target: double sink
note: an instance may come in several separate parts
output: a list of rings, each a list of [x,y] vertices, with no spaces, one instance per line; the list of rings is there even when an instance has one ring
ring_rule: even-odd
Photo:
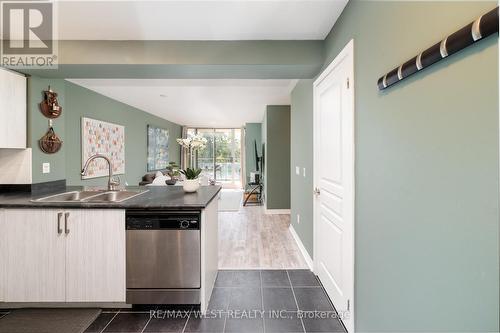
[[[103,203],[119,203],[137,196],[148,191],[72,191],[59,194],[49,196],[33,200],[33,202],[48,202],[53,203],[76,202]]]

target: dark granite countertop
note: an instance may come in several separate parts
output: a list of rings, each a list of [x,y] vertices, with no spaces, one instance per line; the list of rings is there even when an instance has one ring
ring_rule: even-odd
[[[119,203],[108,202],[104,203],[86,202],[66,202],[62,203],[42,202],[34,202],[30,200],[65,192],[84,190],[84,187],[69,186],[66,190],[34,195],[28,192],[22,192],[0,193],[0,208],[83,208],[114,209],[181,209],[203,209],[215,198],[221,189],[221,186],[201,186],[197,192],[193,193],[184,193],[182,186],[158,186],[136,187],[127,187],[126,190],[135,191],[147,191],[147,192]]]

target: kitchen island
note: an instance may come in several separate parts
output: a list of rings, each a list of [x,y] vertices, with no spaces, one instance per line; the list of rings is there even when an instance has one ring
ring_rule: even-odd
[[[185,193],[181,186],[135,186],[127,187],[121,190],[144,192],[130,199],[120,202],[109,202],[101,203],[81,201],[55,202],[49,202],[35,201],[38,199],[65,192],[103,190],[95,187],[69,186],[64,189],[52,192],[45,192],[42,194],[32,194],[28,192],[20,192],[0,193],[0,208],[38,208],[42,207],[53,208],[107,208],[114,209],[121,208],[125,209],[136,208],[165,209],[204,209],[217,196],[221,189],[221,186],[201,186],[197,192],[193,193]]]
[[[0,193],[0,308],[31,306],[113,306],[129,306],[133,304],[199,304],[202,311],[207,308],[217,274],[218,236],[218,186],[203,186],[195,193],[184,193],[181,186],[151,187],[128,187],[124,190],[140,194],[120,202],[96,202],[81,200],[71,200],[64,202],[38,201],[42,198],[62,193],[87,191],[83,187],[68,187],[62,191],[40,195],[33,195],[29,193]]]

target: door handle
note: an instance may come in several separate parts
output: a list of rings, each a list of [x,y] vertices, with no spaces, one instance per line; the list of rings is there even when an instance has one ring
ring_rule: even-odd
[[[64,213],[58,213],[57,216],[57,230],[58,234],[61,234],[62,232],[61,225],[61,221],[63,214]]]
[[[63,215],[65,215],[65,234],[69,234],[70,230],[68,227],[69,218],[70,214],[71,213],[67,212]]]
[[[313,193],[315,194],[313,195],[319,196],[321,192],[319,188],[317,187],[315,188]]]

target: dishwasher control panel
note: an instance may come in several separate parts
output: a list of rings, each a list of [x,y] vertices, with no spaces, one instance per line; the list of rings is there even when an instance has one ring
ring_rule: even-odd
[[[126,230],[199,230],[200,228],[201,212],[185,212],[155,211],[126,211]]]

